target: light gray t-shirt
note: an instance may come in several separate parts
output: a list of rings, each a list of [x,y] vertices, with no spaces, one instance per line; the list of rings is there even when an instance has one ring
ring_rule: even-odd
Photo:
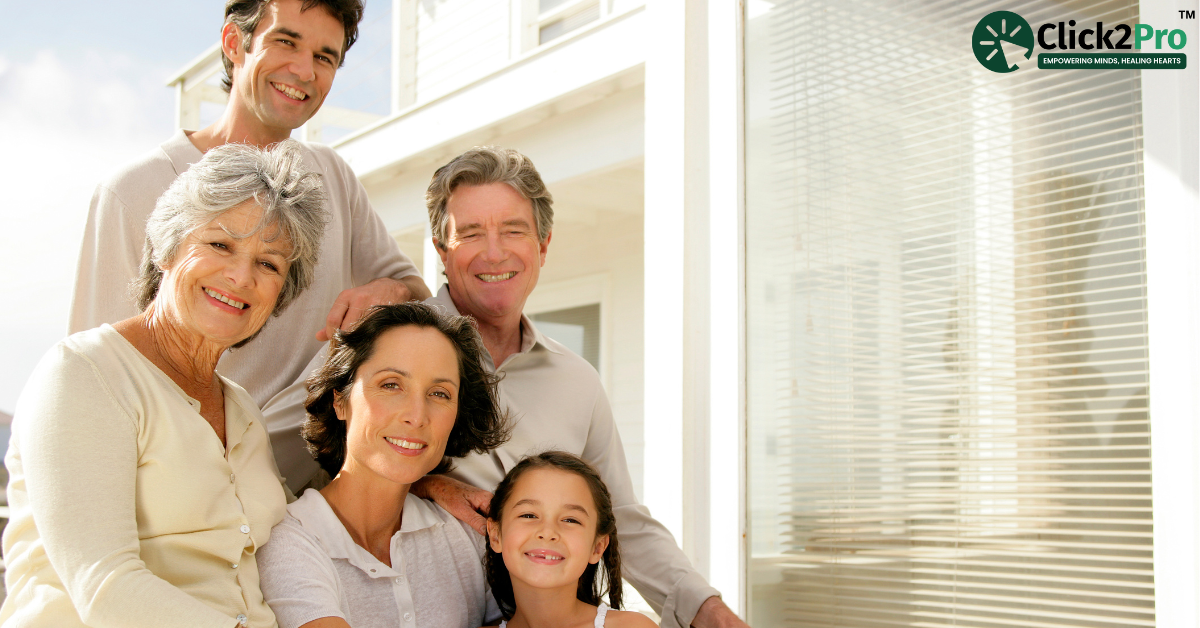
[[[323,617],[340,617],[356,628],[473,628],[494,623],[502,616],[487,585],[483,566],[484,538],[436,504],[409,494],[404,505],[401,528],[392,538],[390,568],[354,542],[319,491],[308,489],[300,499],[288,506],[288,515],[272,530],[270,540],[259,552],[258,559],[263,596],[276,615],[280,628],[294,628]]]

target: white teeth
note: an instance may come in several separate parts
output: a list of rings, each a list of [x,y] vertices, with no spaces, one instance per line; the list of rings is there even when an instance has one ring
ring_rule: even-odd
[[[531,553],[530,556],[546,560],[563,560],[565,557],[557,556],[552,556],[544,554],[538,553]]]
[[[205,288],[204,291],[209,296],[239,309],[245,309],[249,305],[246,303],[240,302],[224,296],[209,289]]]
[[[481,274],[475,275],[485,282],[497,282],[506,280],[511,278],[516,275],[516,271],[511,271],[511,272],[500,274]]]
[[[298,100],[303,100],[307,99],[307,94],[283,84],[271,83],[274,87],[289,96]]]
[[[413,442],[408,440],[389,437],[385,437],[385,440],[394,445],[407,449],[418,450],[427,447],[427,444]]]

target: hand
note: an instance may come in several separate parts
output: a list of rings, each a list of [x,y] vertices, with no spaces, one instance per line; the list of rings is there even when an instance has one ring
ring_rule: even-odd
[[[428,475],[412,485],[409,491],[417,496],[432,500],[461,521],[469,525],[482,535],[486,537],[486,518],[492,497],[492,493],[443,475]]]
[[[361,286],[342,291],[335,300],[326,320],[326,326],[315,334],[316,339],[323,342],[328,341],[337,329],[352,329],[365,312],[373,306],[400,303],[412,300],[428,298],[429,292],[420,277],[410,276],[399,280],[388,278],[379,278]]]
[[[749,628],[749,626],[739,618],[733,612],[719,597],[714,596],[708,598],[701,606],[691,624],[692,628]]]

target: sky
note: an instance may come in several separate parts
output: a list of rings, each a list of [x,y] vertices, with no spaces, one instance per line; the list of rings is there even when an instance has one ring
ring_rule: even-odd
[[[174,131],[174,93],[165,81],[218,40],[223,10],[222,0],[150,1],[110,0],[99,2],[42,0],[37,2],[0,1],[0,184],[3,190],[0,211],[5,226],[0,235],[0,292],[9,295],[10,306],[0,311],[0,327],[8,338],[0,352],[0,410],[11,414],[24,383],[42,355],[65,336],[74,275],[89,202],[96,184],[115,169],[156,147]],[[360,109],[386,108],[386,89],[380,89],[378,78],[386,74],[388,17],[389,0],[368,0],[363,34],[339,73],[326,104],[358,103]]]

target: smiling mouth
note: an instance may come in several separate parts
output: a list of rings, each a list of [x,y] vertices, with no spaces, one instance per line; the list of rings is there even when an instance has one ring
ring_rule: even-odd
[[[204,292],[211,297],[238,309],[245,309],[249,307],[248,303],[241,302],[220,294],[208,288],[203,288]]]
[[[307,99],[308,95],[287,85],[276,83],[270,83],[273,87],[282,93],[294,99],[302,101]]]
[[[489,283],[505,281],[513,277],[517,274],[515,270],[510,272],[499,274],[477,274],[476,277],[485,282]]]
[[[525,555],[531,558],[544,561],[555,562],[564,560],[564,557],[555,553],[551,553],[543,551],[535,550],[534,551],[526,552]]]
[[[420,450],[426,448],[428,445],[424,443],[415,442],[404,439],[388,437],[384,437],[386,441],[394,445],[405,449],[414,450]]]

